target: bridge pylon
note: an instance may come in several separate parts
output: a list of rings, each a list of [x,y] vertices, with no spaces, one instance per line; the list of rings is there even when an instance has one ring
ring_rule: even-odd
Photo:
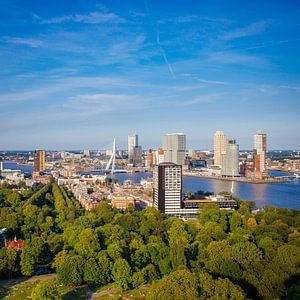
[[[112,154],[110,158],[108,163],[107,164],[105,169],[105,173],[111,172],[109,173],[114,174],[115,168],[116,149],[116,145],[115,138],[113,140],[113,149]],[[110,169],[111,166],[111,171]]]

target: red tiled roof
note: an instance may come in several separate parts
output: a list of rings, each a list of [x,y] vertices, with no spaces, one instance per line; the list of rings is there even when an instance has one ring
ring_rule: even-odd
[[[11,241],[7,241],[7,247],[10,247],[16,249],[22,249],[24,247],[25,241],[23,240],[13,240]]]

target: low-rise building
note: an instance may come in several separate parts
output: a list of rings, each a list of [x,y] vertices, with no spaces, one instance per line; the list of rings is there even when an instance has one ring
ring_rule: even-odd
[[[18,251],[21,251],[25,244],[25,241],[23,240],[17,240],[15,236],[15,239],[10,241],[5,241],[5,247],[8,248],[13,248]]]
[[[112,196],[111,201],[112,207],[116,208],[120,210],[124,210],[128,209],[128,206],[131,205],[134,207],[135,207],[135,199],[133,197],[129,196],[114,196],[116,195]]]

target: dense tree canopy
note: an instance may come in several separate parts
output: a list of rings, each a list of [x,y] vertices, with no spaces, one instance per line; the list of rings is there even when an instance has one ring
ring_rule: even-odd
[[[137,212],[131,208],[125,212],[120,212],[105,202],[92,211],[84,211],[69,192],[55,183],[43,186],[31,188],[3,186],[0,190],[0,227],[5,229],[6,239],[20,238],[25,240],[25,245],[22,251],[4,247],[0,249],[0,278],[8,278],[21,275],[31,275],[42,269],[57,272],[60,283],[75,286],[85,283],[98,286],[113,282],[121,291],[151,283],[148,299],[284,299],[296,299],[299,294],[300,232],[300,211],[268,207],[254,215],[248,210],[253,203],[241,202],[237,211],[221,210],[215,205],[204,206],[199,214],[198,220],[183,221],[177,218],[168,218],[152,207]],[[51,295],[49,299],[59,299],[53,284],[45,285],[41,283],[37,286],[32,295],[33,299],[44,299],[42,295]]]

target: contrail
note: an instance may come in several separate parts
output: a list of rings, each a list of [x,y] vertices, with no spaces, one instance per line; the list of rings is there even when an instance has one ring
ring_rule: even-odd
[[[151,17],[149,8],[147,0],[144,0],[144,4],[146,12],[147,15],[150,21],[153,28],[155,29],[157,37],[156,38],[156,42],[159,48],[161,54],[164,60],[165,64],[166,64],[171,75],[174,79],[176,78],[175,74],[171,65],[169,62],[167,57],[165,51],[160,42],[159,36],[159,32],[157,22],[154,26],[154,22],[153,22]]]
[[[175,80],[176,77],[174,73],[173,69],[167,58],[166,54],[160,42],[159,37],[159,32],[157,29],[157,43],[160,49],[160,51],[163,57],[165,62],[168,67],[170,73]]]

